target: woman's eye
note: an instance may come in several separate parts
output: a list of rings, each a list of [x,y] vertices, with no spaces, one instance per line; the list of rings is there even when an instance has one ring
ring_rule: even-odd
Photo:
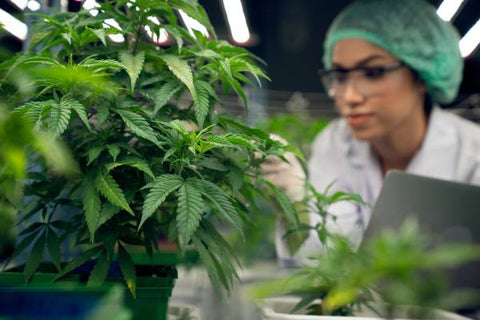
[[[338,71],[334,73],[334,80],[338,83],[343,83],[347,81],[348,77],[348,72],[344,72]]]
[[[384,76],[385,72],[385,69],[382,67],[379,67],[375,68],[367,68],[363,69],[364,76],[368,79],[372,79],[373,80],[378,79]]]

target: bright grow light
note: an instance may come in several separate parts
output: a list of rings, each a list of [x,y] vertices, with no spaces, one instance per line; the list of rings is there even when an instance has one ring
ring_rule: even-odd
[[[464,1],[465,0],[444,0],[440,5],[437,10],[437,15],[442,19],[446,21],[451,21],[461,6]]]
[[[223,0],[223,3],[227,18],[231,34],[234,41],[238,43],[243,43],[247,42],[250,38],[250,34],[242,4],[241,0]]]
[[[12,34],[16,37],[21,40],[25,40],[26,39],[27,31],[28,30],[26,24],[17,19],[5,11],[1,9],[0,10],[0,23],[6,31]]]
[[[34,0],[30,0],[27,5],[28,9],[32,11],[37,11],[41,8],[41,4],[38,1]]]
[[[460,50],[463,58],[471,54],[477,47],[480,43],[480,18],[472,27],[463,37],[460,41],[459,44]]]
[[[27,4],[28,0],[10,0],[11,4],[12,3],[20,9],[23,10],[27,7]]]

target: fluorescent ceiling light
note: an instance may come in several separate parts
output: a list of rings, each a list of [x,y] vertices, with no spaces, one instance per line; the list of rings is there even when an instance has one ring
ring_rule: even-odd
[[[208,37],[209,35],[207,30],[205,26],[204,26],[196,20],[187,15],[184,11],[180,10],[179,11],[180,15],[189,32],[193,37],[194,35],[193,30],[196,30],[200,32],[205,36]]]
[[[239,43],[243,43],[247,42],[250,38],[250,33],[248,27],[243,9],[241,0],[223,0],[223,3],[232,37],[235,42]]]
[[[41,4],[38,1],[34,0],[30,0],[27,5],[28,9],[32,11],[37,11],[41,8]]]
[[[26,24],[17,19],[5,11],[1,9],[0,10],[0,23],[6,31],[12,34],[21,40],[25,40],[27,33],[27,28]]]
[[[437,10],[437,15],[442,19],[446,21],[451,21],[451,20],[455,15],[461,6],[464,1],[465,0],[444,0],[440,5]]]
[[[26,8],[28,0],[10,0],[11,4],[12,3],[22,10],[24,10]]]
[[[463,57],[467,57],[469,55],[476,49],[480,42],[480,18],[472,27],[463,37],[460,41],[459,44],[460,50]]]

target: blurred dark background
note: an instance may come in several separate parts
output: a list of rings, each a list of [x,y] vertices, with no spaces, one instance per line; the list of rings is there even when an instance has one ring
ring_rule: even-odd
[[[335,16],[351,0],[242,0],[244,10],[252,38],[243,45],[267,62],[266,70],[272,81],[265,84],[262,93],[255,92],[252,97],[268,107],[277,110],[298,105],[302,108],[331,110],[331,105],[325,95],[316,71],[321,68],[322,46],[326,30]],[[480,110],[480,48],[477,49],[465,59],[464,79],[461,86],[459,98],[449,107],[460,106],[470,111],[471,115],[467,116],[480,121],[480,116],[470,110]],[[222,0],[199,0],[208,13],[220,39],[232,41]],[[466,0],[452,21],[462,37],[480,18],[480,0]],[[3,51],[15,52],[22,49],[22,42],[12,36],[3,35],[0,44]],[[74,0],[35,0],[55,6],[62,5],[71,11],[77,11],[82,3]],[[0,0],[0,8],[22,19],[22,11],[9,0]],[[429,0],[437,8],[443,0]]]

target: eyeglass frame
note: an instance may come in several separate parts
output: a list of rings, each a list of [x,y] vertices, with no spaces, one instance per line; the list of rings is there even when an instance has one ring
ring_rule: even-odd
[[[398,61],[393,63],[381,66],[370,67],[366,66],[362,66],[351,68],[322,69],[318,70],[318,75],[320,76],[322,84],[328,95],[333,99],[338,97],[333,91],[333,84],[330,89],[329,86],[325,78],[325,77],[334,73],[338,73],[339,72],[347,75],[352,72],[361,71],[374,71],[372,70],[380,71],[378,79],[369,79],[375,81],[386,75],[403,67],[409,67],[402,61]],[[353,79],[349,77],[346,81],[350,81]],[[370,96],[362,93],[365,96]]]

